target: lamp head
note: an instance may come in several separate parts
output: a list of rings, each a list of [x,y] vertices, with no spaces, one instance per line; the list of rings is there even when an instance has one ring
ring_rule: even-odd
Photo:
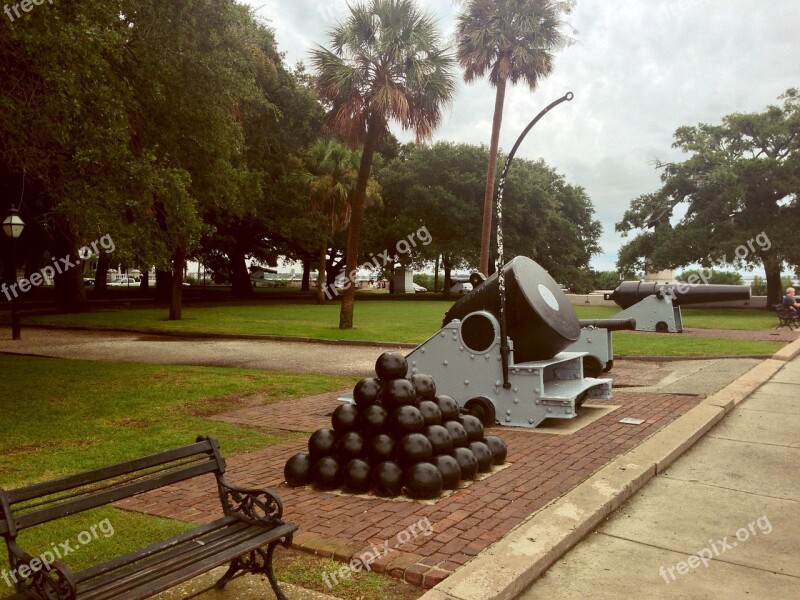
[[[3,221],[2,228],[6,235],[15,239],[19,238],[25,226],[25,224],[19,216],[17,208],[12,207],[9,216]]]

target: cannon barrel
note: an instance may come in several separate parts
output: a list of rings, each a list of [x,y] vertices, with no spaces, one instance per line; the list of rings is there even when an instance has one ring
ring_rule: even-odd
[[[518,256],[503,267],[506,287],[506,319],[508,336],[514,343],[514,359],[516,363],[552,358],[580,338],[580,325],[574,309],[554,279],[539,265],[528,257]],[[455,319],[463,320],[468,314],[482,310],[490,312],[500,320],[500,299],[498,277],[496,272],[481,285],[455,303],[445,315],[443,326]]]
[[[627,309],[647,297],[655,295],[661,298],[668,296],[672,298],[674,305],[678,306],[696,304],[750,299],[750,287],[742,285],[696,284],[683,283],[665,284],[660,284],[653,282],[626,281],[621,283],[613,292],[604,296],[606,300],[612,300],[622,308]]]
[[[636,328],[636,318],[619,319],[615,319],[595,319],[587,320],[583,319],[579,320],[580,327],[583,328],[593,327],[606,329],[610,331],[635,330]]]

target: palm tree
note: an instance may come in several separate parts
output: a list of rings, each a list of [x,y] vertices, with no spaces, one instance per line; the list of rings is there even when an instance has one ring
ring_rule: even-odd
[[[326,220],[329,228],[321,243],[319,257],[320,261],[317,282],[317,304],[325,304],[324,290],[328,244],[328,237],[347,228],[351,218],[351,208],[349,200],[356,178],[358,163],[358,155],[340,142],[320,138],[311,145],[306,158],[306,171],[303,175],[303,180],[309,190],[310,209],[326,214]]]
[[[494,189],[499,140],[507,81],[514,84],[523,79],[533,91],[540,80],[553,72],[554,52],[573,42],[563,31],[561,15],[571,13],[573,2],[561,0],[468,0],[464,9],[457,19],[456,34],[458,42],[457,57],[465,71],[464,80],[469,83],[489,72],[489,81],[496,89],[496,95],[486,181],[479,270],[488,276],[489,255]]]
[[[452,98],[456,86],[452,71],[456,61],[442,46],[435,20],[428,14],[420,11],[413,0],[372,0],[351,7],[349,16],[332,30],[329,36],[330,49],[320,47],[313,51],[311,60],[317,72],[316,85],[322,99],[330,108],[328,115],[330,124],[352,145],[363,145],[356,186],[351,197],[351,218],[346,255],[346,280],[341,309],[339,328],[352,329],[355,292],[353,277],[358,268],[358,258],[365,197],[374,153],[391,120],[397,120],[403,129],[414,131],[418,140],[428,138],[441,120],[441,110]]]

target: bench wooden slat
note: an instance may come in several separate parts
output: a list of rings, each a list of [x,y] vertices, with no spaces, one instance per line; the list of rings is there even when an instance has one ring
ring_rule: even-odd
[[[85,580],[79,583],[85,598],[89,600],[96,590],[106,590],[123,586],[122,591],[137,585],[140,580],[150,578],[159,573],[172,571],[212,555],[218,554],[228,548],[263,533],[268,529],[240,522],[228,524],[225,529],[215,531],[207,537],[195,539],[176,546],[165,552],[153,555],[139,561],[129,563],[115,570],[89,580]]]
[[[89,595],[83,595],[80,586],[77,594],[81,599],[90,600],[140,600],[161,592],[225,564],[229,563],[233,558],[238,557],[288,535],[297,530],[297,526],[292,524],[285,524],[272,529],[264,529],[261,534],[232,546],[214,555],[206,556],[201,560],[189,563],[176,570],[168,572],[159,572],[155,578],[142,582],[137,586],[123,591],[117,586],[107,589],[100,589]]]
[[[215,461],[210,440],[205,440],[197,443],[110,466],[96,469],[58,479],[7,491],[7,495],[12,505],[32,499],[50,495],[139,471],[183,459],[194,455],[205,454]]]
[[[217,461],[207,461],[200,464],[174,471],[168,472],[153,478],[112,488],[96,494],[64,502],[60,504],[37,510],[14,517],[17,529],[21,530],[57,519],[109,504],[144,492],[149,491],[201,475],[218,471]]]
[[[172,537],[167,540],[157,542],[116,559],[96,565],[78,573],[76,578],[79,583],[96,578],[104,574],[165,551],[177,546],[214,533],[214,532],[228,528],[234,524],[242,524],[240,520],[233,516],[228,516],[189,531]]]

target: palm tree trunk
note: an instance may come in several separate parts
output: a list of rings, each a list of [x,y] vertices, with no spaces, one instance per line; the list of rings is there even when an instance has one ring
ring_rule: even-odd
[[[327,240],[322,243],[320,248],[319,261],[319,265],[317,281],[317,304],[321,305],[325,305],[325,297],[324,293],[325,277],[327,258]]]
[[[371,166],[379,135],[382,128],[379,118],[374,117],[370,119],[362,153],[358,177],[351,204],[351,218],[348,231],[348,243],[346,253],[345,286],[342,298],[339,329],[351,329],[353,325],[353,316],[357,270],[361,231],[363,220],[364,205],[366,190],[369,178]]]
[[[504,100],[506,88],[506,79],[501,78],[497,85],[496,97],[489,154],[484,202],[479,269],[484,275],[488,276],[489,266],[489,255],[493,210],[494,188],[497,164],[500,131],[502,122]]]

